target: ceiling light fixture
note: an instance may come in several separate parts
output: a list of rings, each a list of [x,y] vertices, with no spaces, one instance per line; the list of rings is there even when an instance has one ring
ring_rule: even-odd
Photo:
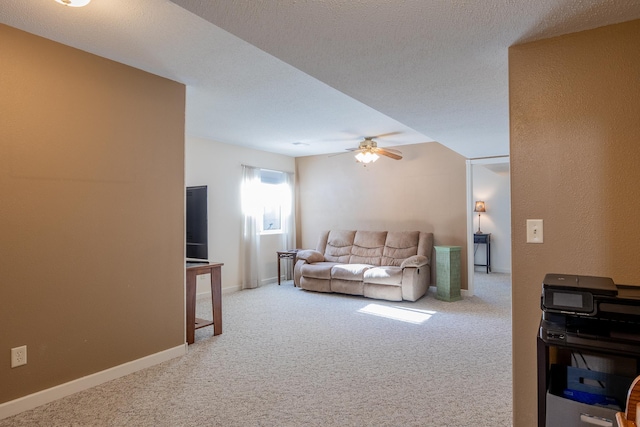
[[[379,156],[373,152],[369,150],[365,151],[360,151],[355,157],[357,162],[358,162],[366,164],[374,162],[379,158]]]
[[[66,6],[77,7],[81,7],[85,6],[90,3],[91,0],[55,0],[56,2]]]

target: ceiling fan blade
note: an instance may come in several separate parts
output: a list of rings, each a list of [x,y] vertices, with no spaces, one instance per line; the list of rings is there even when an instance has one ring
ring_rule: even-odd
[[[402,156],[398,154],[392,152],[386,149],[379,148],[375,150],[376,154],[384,155],[385,156],[391,158],[395,160],[401,160]]]
[[[378,148],[394,154],[402,156],[402,152],[398,150],[389,148],[382,148],[380,147]]]
[[[396,131],[394,132],[389,132],[384,134],[380,134],[375,136],[371,136],[370,138],[375,139],[383,138],[385,137],[397,135],[404,133],[400,131]]]
[[[340,155],[348,154],[354,152],[360,151],[360,149],[358,148],[350,148],[345,150],[347,151],[346,152],[342,152],[330,154],[327,156],[329,157],[342,156]]]

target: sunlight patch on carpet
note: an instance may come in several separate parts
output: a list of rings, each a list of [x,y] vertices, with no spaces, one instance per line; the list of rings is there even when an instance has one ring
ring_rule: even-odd
[[[417,324],[421,324],[430,319],[432,315],[437,313],[435,311],[414,309],[402,307],[391,307],[372,303],[361,309],[358,312],[410,323]]]

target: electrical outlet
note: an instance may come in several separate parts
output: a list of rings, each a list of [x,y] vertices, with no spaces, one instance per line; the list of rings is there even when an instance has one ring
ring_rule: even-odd
[[[17,347],[11,349],[11,368],[13,368],[27,364],[27,345]]]

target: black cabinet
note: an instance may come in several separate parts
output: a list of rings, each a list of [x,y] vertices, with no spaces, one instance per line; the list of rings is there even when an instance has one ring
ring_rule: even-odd
[[[558,425],[566,427],[590,425],[590,421],[584,418],[611,420],[615,426],[615,415],[616,409],[603,408],[602,406],[582,403],[562,397],[562,390],[566,388],[572,388],[566,381],[572,382],[567,373],[580,370],[572,367],[572,360],[585,360],[583,356],[607,359],[609,367],[620,364],[626,367],[625,371],[630,371],[626,378],[615,377],[618,389],[615,394],[623,412],[625,391],[633,380],[634,376],[640,373],[640,343],[623,342],[608,348],[602,347],[597,348],[590,345],[590,340],[601,341],[604,337],[594,337],[574,338],[575,343],[558,344],[545,339],[543,328],[541,328],[537,339],[538,427],[552,427]],[[589,376],[598,379],[598,374],[608,375],[588,370]],[[600,386],[605,387],[601,382]]]

